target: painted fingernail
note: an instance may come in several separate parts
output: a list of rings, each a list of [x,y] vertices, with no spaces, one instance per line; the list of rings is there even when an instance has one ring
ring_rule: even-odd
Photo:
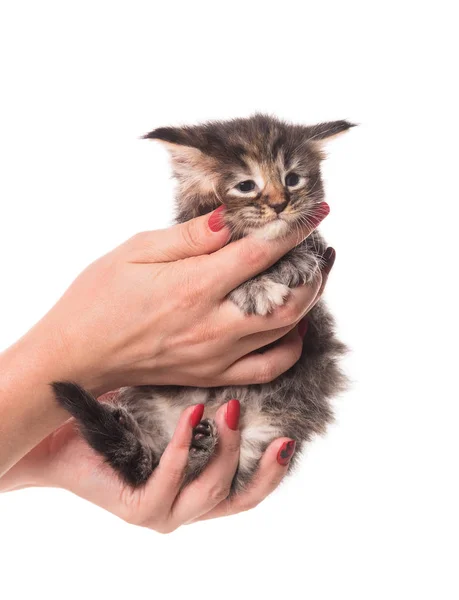
[[[288,464],[295,450],[296,443],[293,439],[289,441],[284,443],[281,447],[277,455],[277,461],[280,465],[285,466]]]
[[[307,332],[309,324],[309,321],[307,317],[305,317],[299,322],[298,327],[298,332],[302,340],[305,336]]]
[[[336,252],[332,247],[328,247],[325,252],[323,256],[324,263],[323,271],[328,275],[330,272],[332,268],[335,261],[336,256]]]
[[[329,205],[325,202],[321,202],[318,206],[316,210],[314,215],[309,219],[310,223],[313,228],[316,228],[325,217],[329,214],[330,210]]]
[[[197,404],[194,408],[193,412],[191,413],[190,422],[192,427],[195,428],[199,424],[202,419],[202,418],[204,411],[204,404]]]
[[[240,403],[237,399],[232,399],[227,403],[226,416],[226,420],[228,427],[235,432],[238,428],[240,413]]]
[[[223,229],[225,225],[223,218],[223,215],[225,208],[224,206],[221,206],[215,210],[211,215],[208,222],[209,227],[213,232],[217,232]]]

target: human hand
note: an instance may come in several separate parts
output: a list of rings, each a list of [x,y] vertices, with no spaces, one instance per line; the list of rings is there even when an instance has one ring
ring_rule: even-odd
[[[181,416],[172,439],[161,458],[159,465],[145,486],[135,490],[123,483],[113,470],[92,450],[78,434],[73,418],[44,440],[8,471],[0,481],[0,492],[35,486],[58,487],[66,489],[120,517],[125,521],[164,533],[172,532],[183,524],[237,513],[254,507],[276,488],[287,471],[288,461],[277,458],[281,449],[288,438],[279,438],[271,443],[261,460],[259,469],[252,484],[246,492],[227,498],[239,459],[240,432],[229,427],[226,421],[226,404],[219,408],[215,419],[219,434],[219,442],[216,454],[201,475],[185,488],[181,488],[189,453],[193,426],[202,417],[203,405],[196,405],[186,409]]]
[[[68,415],[56,402],[49,385],[51,381],[73,380],[97,396],[121,386],[149,384],[208,386],[260,383],[273,379],[292,366],[301,354],[301,338],[295,332],[295,326],[318,299],[324,282],[323,273],[310,285],[293,290],[287,302],[268,316],[245,315],[227,298],[227,294],[243,282],[269,267],[312,231],[306,228],[284,239],[268,242],[248,237],[225,246],[230,233],[223,225],[222,207],[211,214],[168,229],[138,234],[88,267],[74,282],[53,308],[24,336],[0,355],[0,419],[2,423],[2,445],[0,449],[0,476],[43,439],[63,423]],[[328,205],[318,206],[315,227],[328,212]],[[279,344],[262,354],[252,352],[277,340]]]
[[[301,352],[301,338],[295,334],[288,335],[316,300],[323,282],[320,275],[313,284],[294,289],[286,304],[267,316],[243,315],[227,296],[235,287],[270,266],[311,232],[309,227],[282,240],[266,241],[248,237],[221,248],[228,240],[229,232],[223,225],[221,208],[213,213],[167,229],[138,234],[92,264],[77,278],[59,301],[30,333],[42,346],[51,333],[60,346],[59,363],[55,365],[54,379],[74,381],[98,395],[121,386],[130,385],[163,384],[201,386],[236,385],[267,382],[280,375],[297,361]],[[281,340],[275,347],[260,355],[252,352],[277,340]],[[328,212],[325,202],[318,210],[316,225]]]

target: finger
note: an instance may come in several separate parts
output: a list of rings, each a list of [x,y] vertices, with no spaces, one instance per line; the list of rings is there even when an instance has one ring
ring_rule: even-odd
[[[221,281],[216,283],[217,288],[222,297],[226,295],[242,283],[268,268],[294,247],[308,237],[329,212],[329,205],[323,202],[317,206],[315,216],[310,219],[309,224],[283,238],[272,240],[263,239],[250,235],[223,248],[214,254],[209,260],[209,269],[222,274]]]
[[[162,230],[148,231],[137,234],[127,242],[132,256],[131,262],[141,263],[170,262],[186,258],[215,252],[228,242],[230,234],[228,228],[224,226],[223,219],[224,207],[220,207],[211,213]]]
[[[178,524],[182,524],[197,518],[212,509],[229,495],[231,484],[235,474],[239,460],[240,444],[240,432],[238,427],[240,406],[238,400],[232,400],[218,409],[215,418],[219,437],[216,453],[201,475],[182,491],[172,511],[173,521]]]
[[[277,488],[280,483],[287,472],[289,463],[295,450],[295,442],[288,438],[279,438],[270,444],[262,458],[257,472],[249,488],[245,491],[221,502],[209,512],[195,520],[205,520],[230,515],[249,510],[255,507]]]
[[[204,404],[198,404],[188,408],[182,413],[172,438],[161,457],[159,464],[145,486],[144,503],[146,510],[160,520],[164,520],[164,515],[168,515],[171,511],[172,506],[180,490],[188,463],[189,452],[194,428],[201,420],[204,409]]]
[[[245,385],[267,383],[273,380],[293,366],[299,360],[302,350],[302,339],[299,334],[297,328],[294,328],[272,348],[263,353],[254,353],[240,359],[230,366],[222,375],[219,379],[222,385]]]
[[[322,276],[322,284],[319,290],[318,295],[318,299],[321,296],[328,280],[329,275],[334,264],[336,257],[336,251],[331,247],[327,247],[327,248],[323,256],[324,265],[321,270]]]
[[[234,354],[234,358],[233,362],[251,353],[259,350],[273,343],[282,338],[298,325],[296,322],[288,326],[276,329],[249,335],[241,339],[235,348],[233,354]]]
[[[319,272],[313,281],[309,284],[292,289],[284,305],[275,308],[273,312],[265,316],[255,315],[244,315],[238,306],[228,299],[221,304],[219,314],[219,322],[230,324],[232,333],[237,340],[249,335],[290,326],[296,324],[311,308],[315,301],[322,284],[322,274]]]

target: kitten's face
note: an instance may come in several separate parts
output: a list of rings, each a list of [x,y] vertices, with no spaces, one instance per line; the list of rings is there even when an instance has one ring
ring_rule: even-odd
[[[323,200],[323,189],[320,175],[321,147],[325,139],[343,132],[353,125],[344,121],[323,124],[311,127],[289,125],[270,117],[257,115],[250,118],[208,124],[194,127],[157,129],[144,137],[162,140],[171,152],[175,174],[180,184],[179,200],[181,211],[190,217],[212,210],[222,203],[226,206],[225,219],[235,239],[253,232],[266,238],[275,238],[286,234],[310,220],[317,206]]]
[[[257,140],[245,140],[244,152],[240,154],[239,164],[221,164],[217,171],[215,190],[220,200],[226,207],[225,218],[235,237],[241,237],[252,232],[267,238],[275,238],[286,234],[300,224],[307,223],[314,213],[314,208],[323,199],[323,190],[320,175],[320,154],[318,150],[303,144],[299,141],[288,148],[275,137],[268,135],[266,131]]]

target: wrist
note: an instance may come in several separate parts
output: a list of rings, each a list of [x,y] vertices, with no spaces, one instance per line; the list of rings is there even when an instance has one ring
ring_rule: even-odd
[[[68,377],[67,363],[57,335],[44,336],[41,327],[37,325],[12,346],[0,354],[0,413],[1,433],[0,456],[0,477],[5,473],[48,435],[68,419],[68,414],[56,402],[49,384],[57,378]]]
[[[45,386],[46,390],[50,391],[50,384],[55,381],[73,381],[96,395],[103,392],[98,391],[105,387],[104,379],[96,369],[100,369],[100,361],[92,359],[87,349],[90,343],[84,352],[79,349],[80,344],[78,339],[73,339],[71,329],[64,331],[53,323],[52,318],[48,319],[48,314],[6,352],[6,359],[12,367],[12,372],[18,374],[18,368],[27,373],[28,377],[35,380],[39,386]]]
[[[68,354],[60,337],[55,331],[48,331],[38,323],[14,344],[3,352],[0,356],[0,389],[12,391],[17,388],[18,383],[26,381],[29,387],[33,384],[40,386],[48,386],[53,380],[68,377]]]

